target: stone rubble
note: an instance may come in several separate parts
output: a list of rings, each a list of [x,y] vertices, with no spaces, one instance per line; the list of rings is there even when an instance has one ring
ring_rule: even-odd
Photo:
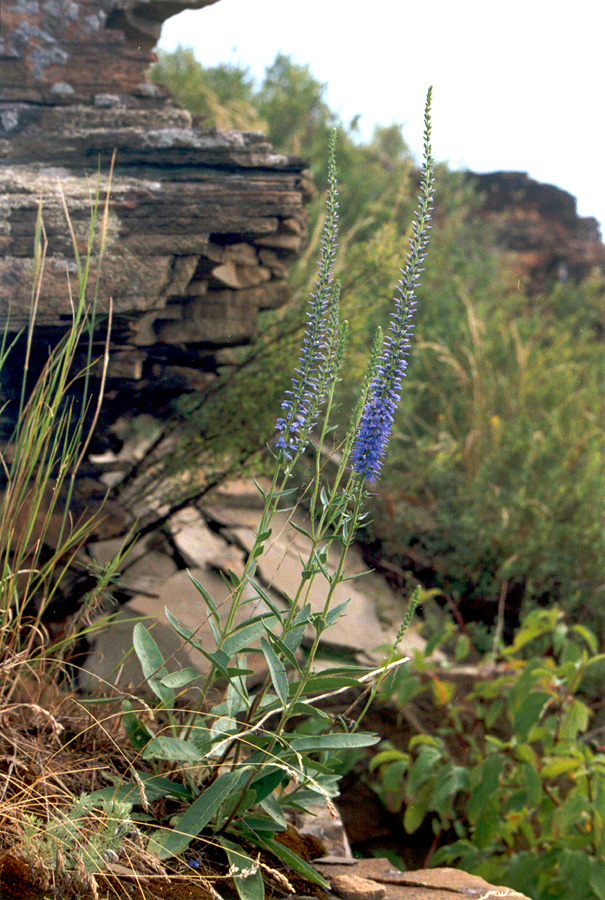
[[[168,518],[164,530],[149,533],[130,547],[121,564],[122,583],[133,596],[114,615],[112,621],[96,634],[79,683],[89,689],[96,679],[120,689],[141,685],[143,675],[132,652],[132,630],[137,619],[143,619],[168,661],[168,667],[192,666],[205,674],[209,664],[203,655],[189,646],[171,629],[165,614],[165,606],[208,650],[215,647],[206,606],[192,579],[198,580],[211,595],[222,616],[227,614],[230,591],[227,582],[229,571],[241,572],[254,539],[254,529],[260,518],[262,498],[252,481],[223,486],[219,496],[183,508]],[[347,657],[365,665],[379,665],[397,633],[398,621],[393,621],[395,609],[403,616],[403,603],[378,575],[368,573],[358,550],[353,549],[348,556],[347,573],[360,576],[339,586],[334,595],[333,604],[351,599],[346,613],[326,632],[320,665]],[[277,607],[286,608],[299,583],[301,564],[311,545],[298,529],[309,525],[303,512],[277,512],[273,522],[273,533],[267,544],[267,552],[259,559],[257,576]],[[98,564],[106,563],[124,544],[119,538],[90,544],[87,551]],[[327,583],[322,575],[316,578],[307,598],[315,612],[324,609]],[[243,621],[251,616],[268,610],[251,586],[248,601],[239,610],[237,621]],[[256,672],[250,681],[257,684],[267,673],[262,654],[249,653],[246,664]],[[411,629],[401,647],[403,653],[424,647],[424,641]],[[333,572],[338,558],[334,549],[328,557],[328,568]],[[390,615],[391,622],[381,621],[378,614],[381,608]]]

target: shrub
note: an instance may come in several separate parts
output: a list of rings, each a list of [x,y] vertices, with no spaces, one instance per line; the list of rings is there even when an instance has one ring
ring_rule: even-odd
[[[569,884],[573,883],[574,895],[585,900],[601,900],[605,895],[605,759],[600,739],[602,728],[589,728],[594,714],[587,701],[586,690],[602,672],[605,654],[597,654],[597,638],[582,625],[568,622],[560,609],[536,610],[527,616],[511,645],[476,668],[466,670],[472,688],[461,695],[458,687],[462,673],[454,667],[428,665],[419,655],[412,666],[398,670],[390,694],[401,705],[428,693],[437,709],[441,724],[433,731],[414,735],[406,751],[391,746],[381,746],[370,762],[373,788],[392,812],[402,811],[405,833],[414,833],[426,819],[432,823],[435,839],[430,865],[455,864],[494,883],[507,885],[537,900],[563,900],[569,896]],[[461,639],[458,656],[463,660],[469,646]]]

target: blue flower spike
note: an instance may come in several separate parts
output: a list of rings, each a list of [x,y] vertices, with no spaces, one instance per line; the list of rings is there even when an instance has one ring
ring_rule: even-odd
[[[333,271],[336,253],[338,230],[338,207],[335,154],[336,133],[334,129],[330,138],[328,168],[328,184],[325,220],[322,235],[318,274],[307,312],[307,324],[303,338],[301,354],[291,385],[282,404],[283,415],[275,422],[279,435],[275,443],[288,461],[305,449],[316,421],[328,387],[338,339],[339,318],[337,309],[339,292],[333,290]]]
[[[427,93],[424,120],[424,158],[419,197],[412,228],[412,235],[401,278],[398,284],[389,328],[361,416],[353,444],[350,460],[353,470],[364,480],[373,484],[378,478],[393,426],[395,411],[400,398],[401,382],[406,373],[416,300],[416,292],[428,246],[430,228],[434,178],[431,145],[431,110],[432,88]]]

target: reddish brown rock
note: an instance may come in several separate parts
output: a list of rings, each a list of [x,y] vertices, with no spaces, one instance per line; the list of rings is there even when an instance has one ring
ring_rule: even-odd
[[[602,241],[597,219],[578,217],[576,199],[569,193],[555,186],[538,182],[521,172],[494,172],[483,174],[468,173],[468,177],[480,192],[482,203],[478,213],[493,228],[497,244],[509,252],[518,276],[526,285],[529,292],[533,294],[540,292],[557,281],[571,280],[578,283],[595,272],[605,272],[605,246]]]
[[[349,863],[338,865],[334,859],[328,865],[320,860],[313,863],[320,873],[335,886],[334,893],[341,895],[335,885],[343,884],[343,878],[350,884],[357,882],[384,888],[386,900],[457,900],[457,898],[475,898],[475,900],[495,900],[500,897],[509,900],[529,900],[525,896],[510,888],[490,885],[483,878],[450,868],[440,868],[402,872],[396,869],[387,859],[373,858],[374,859],[356,860],[354,866]],[[356,895],[362,900],[361,893]]]

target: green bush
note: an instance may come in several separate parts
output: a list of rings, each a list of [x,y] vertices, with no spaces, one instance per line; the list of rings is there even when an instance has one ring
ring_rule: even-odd
[[[498,655],[487,658],[481,666],[465,669],[472,687],[461,695],[458,687],[462,674],[459,666],[436,665],[419,656],[409,668],[399,669],[389,694],[400,706],[429,693],[442,723],[433,732],[415,734],[405,751],[384,744],[371,760],[372,786],[390,810],[403,813],[403,826],[410,835],[425,821],[431,821],[439,848],[430,857],[430,865],[453,864],[495,883],[507,885],[537,900],[566,900],[572,883],[574,896],[586,900],[602,900],[605,896],[605,758],[601,738],[603,728],[590,729],[593,713],[587,701],[586,689],[602,676],[605,654],[597,654],[597,638],[582,625],[569,623],[560,609],[536,610],[525,619],[512,644]],[[469,648],[461,638],[458,648],[461,662]]]
[[[424,560],[421,578],[464,607],[464,616],[493,623],[501,594],[514,606],[512,622],[521,607],[556,602],[605,635],[601,574],[605,569],[604,503],[605,437],[602,412],[603,348],[601,327],[603,287],[599,282],[555,287],[550,295],[528,299],[510,281],[505,260],[495,254],[488,238],[473,233],[459,213],[435,228],[434,243],[419,298],[415,351],[410,362],[406,391],[397,414],[392,453],[365,537],[382,557],[405,569],[415,557]],[[400,228],[391,223],[362,245],[351,248],[344,287],[348,317],[355,325],[354,352],[370,339],[370,326],[383,312],[373,298],[382,295],[383,281],[396,270],[395,250]],[[353,353],[353,366],[344,376],[351,387],[359,374]],[[450,186],[469,215],[473,208],[454,184]]]

